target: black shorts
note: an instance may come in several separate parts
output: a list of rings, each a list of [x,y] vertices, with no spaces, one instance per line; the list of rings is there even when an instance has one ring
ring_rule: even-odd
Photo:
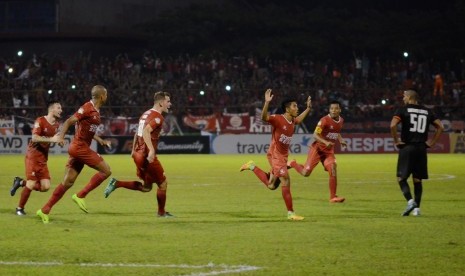
[[[397,177],[401,178],[406,179],[411,175],[415,178],[420,179],[428,179],[427,158],[427,148],[425,143],[416,143],[414,144],[408,144],[401,148],[399,151],[397,166]]]

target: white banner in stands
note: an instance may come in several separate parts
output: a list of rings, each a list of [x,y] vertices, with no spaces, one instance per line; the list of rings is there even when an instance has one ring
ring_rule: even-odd
[[[269,143],[271,139],[271,134],[249,134],[235,135],[222,135],[214,136],[211,149],[212,153],[219,154],[266,154],[269,147]],[[313,142],[313,138],[312,134],[293,134],[292,141],[290,147],[290,154],[306,154],[308,151],[308,146]]]
[[[28,144],[32,136],[26,135],[21,135],[1,136],[0,134],[0,154],[26,154]],[[69,144],[73,136],[71,135],[66,135],[65,138],[66,143],[64,147],[59,147],[56,143],[52,143],[49,151],[49,155],[58,154],[67,154],[68,150]],[[91,148],[96,151],[97,145],[95,141],[92,142]]]

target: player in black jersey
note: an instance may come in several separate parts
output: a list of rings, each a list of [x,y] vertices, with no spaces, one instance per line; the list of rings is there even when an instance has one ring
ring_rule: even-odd
[[[440,120],[435,116],[433,112],[424,106],[418,103],[418,95],[416,91],[412,90],[406,90],[403,95],[404,106],[400,108],[395,112],[390,125],[391,135],[394,139],[394,143],[399,150],[397,166],[397,175],[399,184],[402,192],[407,202],[407,206],[402,215],[407,217],[413,210],[413,215],[420,215],[420,207],[422,192],[422,179],[428,179],[427,158],[427,149],[435,145],[444,129]],[[407,180],[412,174],[414,191],[414,198],[413,200]],[[428,132],[430,124],[435,127],[435,133],[431,140],[428,140]],[[398,124],[401,124],[401,136],[399,140],[397,128]]]

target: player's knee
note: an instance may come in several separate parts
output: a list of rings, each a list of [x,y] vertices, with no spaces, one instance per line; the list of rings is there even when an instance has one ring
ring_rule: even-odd
[[[106,178],[110,177],[112,173],[111,169],[107,169],[109,170],[105,170],[103,173],[105,174]]]
[[[148,192],[150,192],[152,190],[152,186],[143,186],[141,191],[145,193]]]
[[[163,181],[160,185],[159,183],[158,188],[162,190],[166,190],[167,188],[167,184],[168,186],[167,180]]]
[[[45,185],[41,185],[40,192],[47,192],[50,188],[50,184],[43,184]]]
[[[70,182],[72,181],[65,181],[64,180],[63,185],[65,188],[66,189],[68,189],[74,185],[74,181]]]
[[[337,175],[337,167],[336,163],[330,163],[329,165],[328,163],[327,170],[330,176],[332,176],[336,177]]]

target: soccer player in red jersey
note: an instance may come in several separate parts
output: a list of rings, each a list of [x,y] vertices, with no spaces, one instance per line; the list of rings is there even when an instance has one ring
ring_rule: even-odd
[[[62,131],[60,132],[59,143],[64,145],[64,137],[69,128],[74,124],[76,128],[74,137],[70,144],[68,149],[69,157],[66,167],[64,179],[55,189],[49,200],[36,214],[42,219],[43,223],[49,223],[49,214],[52,208],[63,196],[68,189],[71,188],[85,165],[99,171],[91,178],[89,183],[79,192],[72,196],[73,201],[79,206],[82,211],[88,212],[84,199],[88,193],[100,185],[106,179],[111,175],[111,169],[101,156],[90,148],[91,142],[94,139],[103,146],[111,147],[110,142],[102,139],[95,134],[101,122],[99,109],[107,100],[107,89],[101,85],[97,85],[92,88],[91,93],[92,99],[83,105],[69,118],[64,122]]]
[[[50,143],[58,142],[59,136],[57,133],[59,128],[59,119],[61,118],[62,108],[60,103],[56,101],[52,101],[48,103],[48,113],[47,115],[36,118],[32,132],[32,138],[28,144],[27,151],[25,158],[25,166],[26,180],[16,177],[14,179],[12,187],[9,194],[13,197],[19,187],[24,187],[15,213],[20,216],[26,215],[24,209],[32,190],[43,192],[49,191],[50,185],[50,175],[47,164],[50,145]]]
[[[336,101],[330,102],[329,110],[329,114],[320,119],[315,129],[313,136],[315,140],[310,147],[308,153],[306,163],[303,165],[298,164],[295,159],[288,162],[288,166],[294,168],[297,172],[306,177],[310,176],[313,170],[320,161],[323,164],[324,168],[329,174],[329,179],[330,203],[340,203],[344,202],[345,198],[336,196],[337,184],[337,170],[336,159],[334,153],[334,146],[336,142],[339,142],[344,149],[347,145],[340,133],[343,125],[344,119],[340,116],[341,110],[340,103]]]
[[[167,113],[171,105],[170,94],[162,91],[154,93],[154,104],[152,108],[143,113],[139,120],[139,125],[137,131],[134,136],[132,152],[131,155],[137,168],[137,176],[144,182],[134,181],[122,181],[112,178],[104,191],[104,196],[107,198],[115,189],[123,187],[123,188],[145,192],[151,191],[154,183],[158,186],[157,192],[158,212],[158,217],[172,217],[174,216],[165,210],[167,185],[168,185],[167,179],[165,175],[164,170],[156,154],[158,143],[164,121],[163,112]]]
[[[269,105],[273,97],[271,88],[265,91],[265,101],[262,112],[262,120],[272,124],[272,139],[267,157],[271,165],[271,172],[269,175],[255,165],[252,160],[241,166],[240,171],[249,170],[253,171],[254,173],[268,189],[275,190],[280,182],[282,185],[282,194],[288,213],[288,220],[303,220],[304,217],[296,215],[294,211],[290,186],[291,183],[287,167],[287,161],[289,152],[289,148],[294,132],[295,124],[301,123],[311,110],[311,97],[308,97],[306,109],[298,116],[298,108],[296,100],[291,99],[283,101],[282,106],[283,114],[268,115]]]

